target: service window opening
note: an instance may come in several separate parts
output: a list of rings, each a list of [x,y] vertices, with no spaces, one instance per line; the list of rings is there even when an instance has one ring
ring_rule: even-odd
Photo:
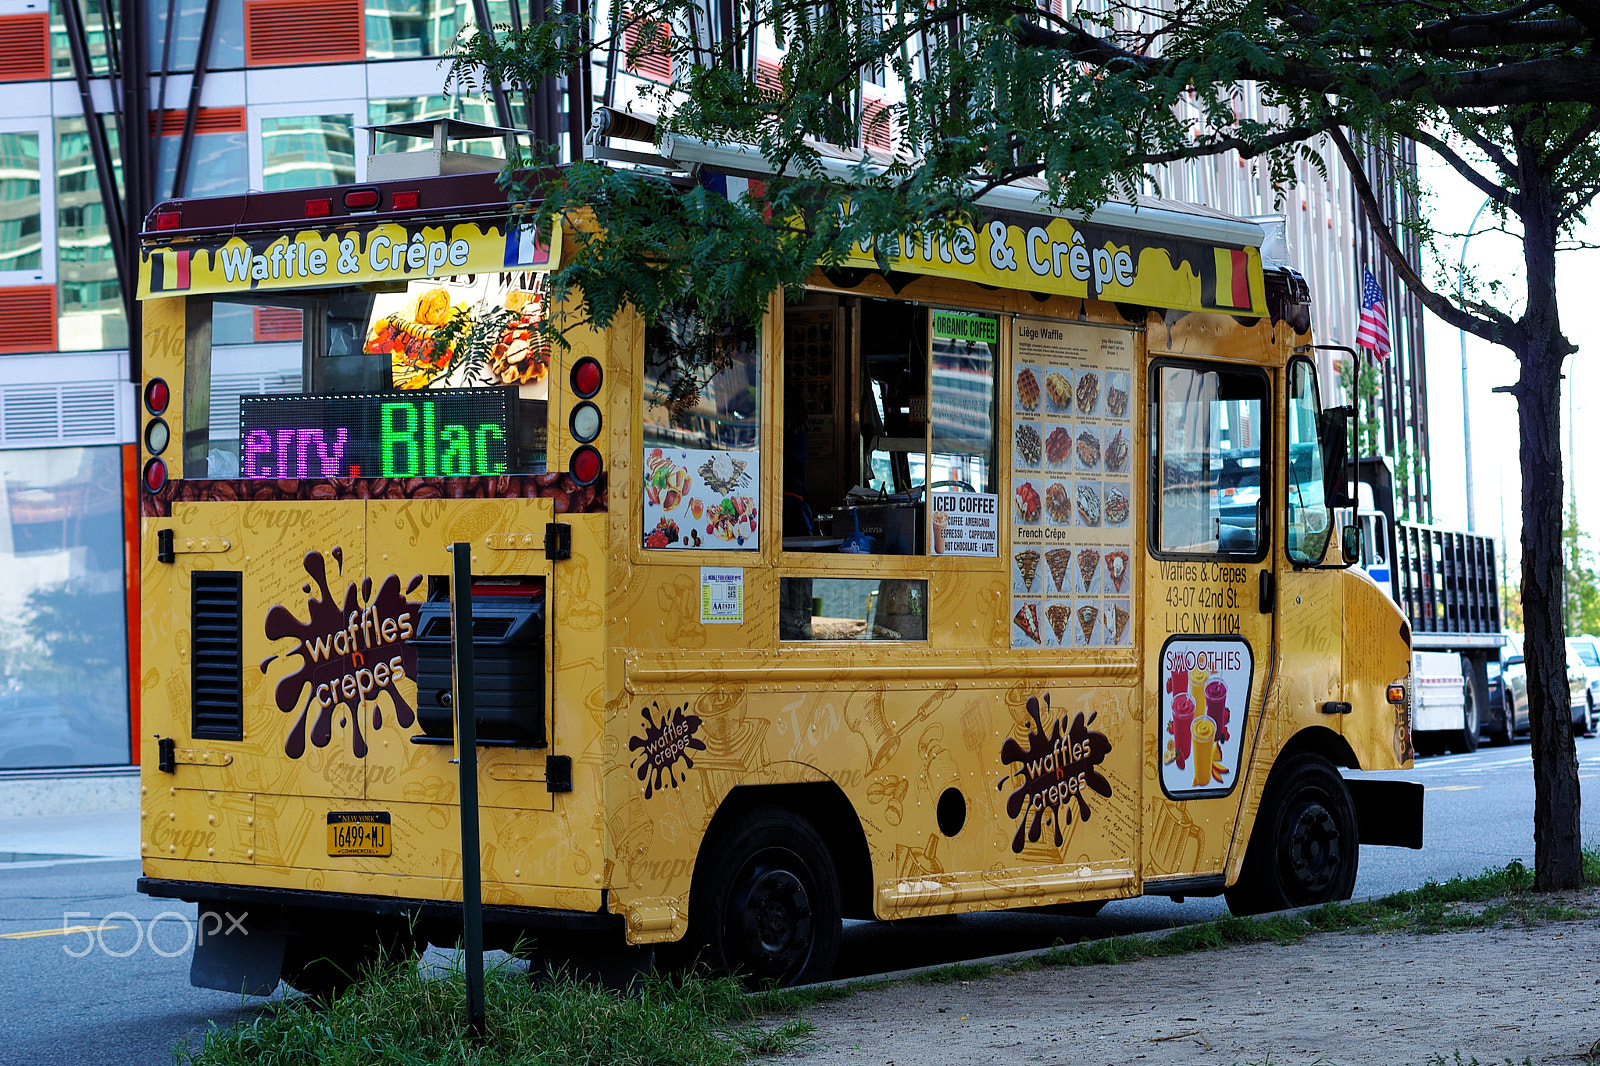
[[[804,303],[786,308],[784,326],[783,549],[885,555],[944,554],[950,513],[975,512],[975,508],[941,510],[936,502],[941,493],[996,494],[995,419],[999,319],[994,316],[926,308],[903,302],[811,294]],[[948,554],[997,554],[997,542],[974,538]]]

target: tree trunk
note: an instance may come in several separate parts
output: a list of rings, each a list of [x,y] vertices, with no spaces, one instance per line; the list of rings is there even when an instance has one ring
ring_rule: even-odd
[[[1518,159],[1524,181],[1515,205],[1523,225],[1528,300],[1516,349],[1522,374],[1514,390],[1518,398],[1523,527],[1523,589],[1526,669],[1535,791],[1535,889],[1549,891],[1582,887],[1580,796],[1566,667],[1562,545],[1563,511],[1563,474],[1560,441],[1561,366],[1572,347],[1561,332],[1556,306],[1555,267],[1556,230],[1551,175],[1540,166],[1542,147],[1518,139]]]

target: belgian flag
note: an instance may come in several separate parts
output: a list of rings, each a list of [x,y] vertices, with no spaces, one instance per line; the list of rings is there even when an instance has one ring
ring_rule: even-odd
[[[148,254],[150,266],[149,281],[149,292],[154,293],[186,291],[190,288],[190,250],[158,250]]]
[[[1214,299],[1216,308],[1232,310],[1250,310],[1253,306],[1250,289],[1247,252],[1242,249],[1214,248],[1216,279]]]

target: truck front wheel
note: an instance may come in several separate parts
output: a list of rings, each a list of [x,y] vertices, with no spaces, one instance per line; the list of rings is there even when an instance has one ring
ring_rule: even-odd
[[[1346,899],[1352,894],[1358,865],[1359,841],[1353,804],[1344,781],[1332,764],[1318,755],[1301,752],[1274,770],[1264,793],[1239,880],[1224,892],[1231,911],[1237,914],[1255,914]]]
[[[842,906],[837,870],[825,840],[808,820],[784,808],[761,808],[745,814],[703,852],[710,864],[703,878],[697,878],[691,898],[691,938],[704,949],[706,960],[714,970],[737,973],[753,986],[802,984],[827,979],[837,958],[841,936]]]

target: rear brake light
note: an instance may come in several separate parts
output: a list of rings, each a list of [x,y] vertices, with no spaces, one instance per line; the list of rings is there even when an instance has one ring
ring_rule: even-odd
[[[594,357],[584,357],[577,361],[571,372],[571,382],[573,390],[580,398],[587,399],[597,394],[603,381],[603,371],[600,363]]]
[[[569,464],[569,471],[576,482],[581,485],[589,485],[596,481],[602,472],[603,464],[600,452],[591,445],[584,445],[574,451]]]
[[[377,189],[355,189],[343,194],[343,205],[350,210],[372,210],[378,206],[380,199]]]
[[[415,190],[409,191],[398,191],[393,193],[391,199],[391,207],[395,210],[414,210],[420,207],[420,192]]]
[[[1393,683],[1388,686],[1387,691],[1387,699],[1390,704],[1403,704],[1405,700],[1405,685],[1398,683]]]
[[[158,491],[167,483],[167,469],[165,464],[162,460],[153,458],[145,465],[143,473],[143,481],[146,489],[153,493]]]
[[[327,217],[331,215],[331,198],[317,198],[305,200],[304,217]]]
[[[147,385],[145,392],[145,401],[147,409],[152,415],[160,415],[165,412],[170,402],[170,388],[162,378],[154,378]]]
[[[155,229],[160,230],[171,230],[181,228],[181,213],[176,210],[157,211],[155,219]]]

